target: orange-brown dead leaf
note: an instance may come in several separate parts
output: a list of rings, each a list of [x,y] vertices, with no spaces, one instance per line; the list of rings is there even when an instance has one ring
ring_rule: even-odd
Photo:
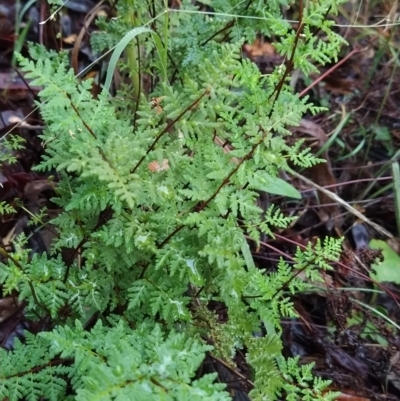
[[[258,57],[269,56],[274,56],[276,53],[275,49],[271,43],[266,42],[259,40],[261,39],[257,39],[250,45],[251,44],[246,44],[243,46],[243,50],[249,58],[253,59]]]
[[[157,161],[150,162],[148,166],[149,170],[152,172],[160,172],[165,171],[169,169],[169,162],[167,159],[163,159],[163,160],[161,164]]]
[[[77,36],[77,34],[72,34],[62,39],[64,43],[71,44],[75,43]]]
[[[164,96],[160,96],[162,97],[152,98],[151,101],[151,106],[156,109],[156,114],[160,114],[163,110],[161,104],[162,100],[166,97]]]

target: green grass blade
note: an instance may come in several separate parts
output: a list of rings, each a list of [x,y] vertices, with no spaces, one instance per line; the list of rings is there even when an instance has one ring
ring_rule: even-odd
[[[349,298],[352,299],[350,300],[370,310],[395,327],[395,328],[400,329],[400,326],[397,324],[395,322],[378,310],[368,305],[353,298]]]
[[[399,165],[397,161],[396,161],[392,163],[392,170],[394,185],[395,208],[395,210],[396,220],[398,233],[400,233],[400,170]]]
[[[31,25],[31,19],[25,26],[22,31],[20,31],[19,30],[17,39],[14,44],[14,50],[11,63],[12,67],[15,67],[16,63],[16,53],[20,53],[23,46],[25,42],[26,37]]]
[[[342,130],[349,120],[351,116],[351,113],[348,113],[342,120],[339,124],[334,132],[326,143],[316,152],[315,156],[318,157],[328,150],[333,143],[341,132]]]
[[[18,35],[22,20],[25,14],[34,3],[36,3],[36,0],[29,0],[22,8],[20,12],[18,14],[16,20],[16,21],[15,31]]]
[[[243,240],[241,248],[242,254],[245,261],[246,265],[249,270],[254,269],[256,268],[254,262],[252,254],[247,241],[246,242],[246,238],[243,238]]]
[[[152,32],[152,36],[159,56],[160,62],[160,70],[163,82],[167,82],[167,51],[166,47],[164,47],[160,38],[158,34],[154,32]]]
[[[358,146],[349,153],[344,156],[340,157],[335,160],[337,162],[342,161],[354,156],[361,151],[365,144],[365,138],[363,138],[361,142],[360,142]]]
[[[145,33],[149,33],[153,32],[151,29],[143,27],[137,27],[128,32],[119,42],[115,48],[111,57],[107,70],[106,83],[105,81],[104,88],[107,93],[110,88],[112,79],[116,65],[122,53],[131,40],[140,34]]]

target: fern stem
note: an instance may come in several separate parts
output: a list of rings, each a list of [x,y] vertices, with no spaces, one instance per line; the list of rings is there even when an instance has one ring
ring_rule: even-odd
[[[173,125],[182,118],[184,114],[190,110],[191,110],[196,107],[203,97],[209,94],[209,89],[205,89],[207,90],[202,94],[192,103],[186,108],[173,120],[159,133],[153,142],[148,149],[146,153],[139,161],[136,165],[131,172],[133,175],[139,167],[147,156],[155,147],[157,143],[165,133],[169,132]]]

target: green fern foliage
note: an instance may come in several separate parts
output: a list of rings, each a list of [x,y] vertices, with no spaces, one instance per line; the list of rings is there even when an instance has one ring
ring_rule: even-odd
[[[312,377],[312,365],[299,366],[298,360],[282,358],[281,318],[297,316],[290,297],[321,280],[320,273],[339,257],[341,241],[330,239],[297,251],[292,265],[282,259],[269,273],[255,266],[247,240],[260,244],[261,234],[273,237],[276,228],[285,228],[293,221],[272,204],[265,211],[257,206],[258,188],[267,178],[321,162],[298,142],[291,147],[285,142],[291,127],[297,125],[306,113],[314,114],[323,111],[292,92],[289,80],[292,69],[299,69],[305,76],[316,71],[319,65],[336,59],[343,41],[333,30],[327,12],[336,12],[341,1],[315,0],[300,12],[300,28],[296,30],[282,17],[281,8],[293,5],[288,0],[256,1],[223,0],[198,2],[212,7],[212,12],[202,12],[192,1],[183,0],[181,10],[167,10],[165,2],[155,2],[152,10],[145,1],[118,1],[119,18],[106,22],[103,18],[97,22],[102,31],[92,35],[92,46],[98,53],[118,44],[133,27],[150,27],[158,36],[135,35],[135,46],[126,45],[118,67],[126,79],[112,98],[107,89],[93,99],[91,80],[78,80],[70,68],[67,55],[32,46],[30,59],[19,56],[20,66],[33,85],[42,86],[40,109],[46,127],[42,135],[45,153],[37,169],[44,172],[56,170],[59,177],[54,201],[62,211],[51,222],[59,231],[49,254],[31,256],[21,237],[0,267],[0,281],[4,294],[18,294],[29,319],[46,323],[46,330],[35,335],[27,333],[25,343],[17,342],[12,352],[0,351],[0,398],[47,400],[230,400],[230,395],[214,376],[201,374],[198,369],[208,352],[235,369],[234,356],[243,349],[254,374],[255,387],[250,394],[254,400],[274,400],[286,394],[288,400],[334,399],[323,392],[329,383]],[[256,65],[242,57],[241,46],[246,41],[253,41],[258,33],[276,38],[275,49],[289,61],[266,76],[261,74]],[[216,302],[226,311],[220,317],[211,307]],[[2,214],[12,210],[0,204]]]
[[[194,337],[188,338],[185,334],[171,331],[166,335],[159,326],[154,326],[153,322],[145,322],[134,331],[121,321],[112,328],[103,326],[100,322],[89,332],[84,329],[78,320],[74,326],[61,326],[48,333],[43,333],[39,336],[28,335],[25,346],[18,342],[11,353],[1,350],[2,363],[0,396],[15,400],[25,397],[32,400],[38,400],[42,397],[51,400],[66,399],[67,376],[74,377],[71,384],[76,393],[76,400],[112,400],[116,398],[130,400],[166,400],[187,399],[215,401],[228,400],[228,395],[223,391],[224,385],[213,383],[216,375],[206,375],[193,381],[197,369],[204,358],[205,352],[212,349]],[[17,368],[25,364],[24,371]]]

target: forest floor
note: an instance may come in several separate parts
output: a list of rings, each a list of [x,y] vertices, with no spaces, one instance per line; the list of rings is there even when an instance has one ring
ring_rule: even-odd
[[[305,117],[299,127],[293,128],[290,141],[305,140],[314,153],[326,159],[327,163],[302,171],[290,182],[302,195],[302,200],[293,200],[277,195],[268,199],[279,206],[285,214],[299,217],[287,230],[276,233],[275,240],[267,239],[252,254],[258,265],[267,269],[282,256],[290,259],[297,247],[327,236],[344,236],[343,256],[318,292],[295,296],[294,300],[299,318],[282,321],[285,356],[299,356],[302,363],[315,362],[315,374],[332,381],[331,390],[341,391],[341,400],[400,400],[400,240],[400,172],[398,164],[400,153],[400,72],[399,65],[400,39],[399,20],[400,10],[397,0],[349,1],[341,7],[335,28],[348,42],[336,63],[324,66],[306,81],[293,73],[292,86],[300,93],[307,94],[314,103],[326,107],[327,111],[314,117]],[[27,225],[33,204],[49,205],[52,192],[46,178],[31,170],[42,156],[43,148],[39,136],[43,127],[34,102],[40,88],[29,86],[18,71],[13,55],[14,49],[26,53],[27,41],[33,41],[54,49],[64,48],[71,52],[71,63],[79,69],[95,61],[87,35],[80,35],[81,29],[95,29],[94,18],[87,19],[96,5],[95,0],[69,1],[53,20],[39,24],[50,16],[46,2],[21,1],[19,10],[14,0],[3,0],[0,5],[0,135],[16,134],[26,139],[26,148],[15,152],[16,164],[2,166],[0,173],[0,200],[13,201],[18,198],[20,207],[17,214],[0,217],[0,238],[4,247],[9,246],[15,236],[22,232],[30,232],[30,245],[34,252],[47,251],[52,237],[46,230],[33,230]],[[15,337],[23,337],[24,319],[8,296],[0,299],[0,344],[10,349]],[[264,74],[283,62],[267,38],[259,38],[256,42],[243,45],[243,56],[255,62]],[[249,389],[245,379],[246,367],[242,366],[243,374],[229,373],[243,390]],[[240,399],[240,389],[236,388],[236,400]],[[95,76],[98,71],[94,68],[88,76]]]

